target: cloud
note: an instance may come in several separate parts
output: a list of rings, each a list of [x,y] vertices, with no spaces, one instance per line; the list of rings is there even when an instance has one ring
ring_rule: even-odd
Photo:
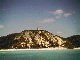
[[[43,23],[43,24],[47,23],[51,23],[55,22],[55,21],[65,17],[67,17],[72,15],[76,12],[69,12],[59,9],[58,10],[50,11],[48,12],[51,14],[53,14],[53,17],[51,18],[44,19],[40,21],[37,22],[39,23]],[[56,33],[60,33],[62,32],[58,32]]]
[[[65,17],[71,16],[73,13],[65,13],[64,16]]]
[[[61,34],[64,32],[59,31],[56,33]]]
[[[53,13],[58,14],[63,14],[65,12],[62,10],[57,10]]]
[[[0,29],[5,27],[4,26],[4,25],[0,25]]]
[[[59,19],[63,17],[68,17],[74,14],[74,10],[73,12],[69,12],[59,9],[58,10],[50,11],[49,12],[49,13],[53,14],[56,19]]]
[[[61,15],[65,12],[62,10],[56,10],[54,11],[49,11],[49,13],[56,15]]]
[[[58,15],[54,17],[57,19],[59,19],[63,17],[63,16]]]
[[[55,22],[55,19],[53,18],[47,18],[49,19],[44,19],[38,22],[41,23],[51,23]]]

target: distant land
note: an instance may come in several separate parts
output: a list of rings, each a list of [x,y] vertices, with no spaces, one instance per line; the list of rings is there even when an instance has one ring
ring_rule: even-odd
[[[79,48],[80,46],[80,35],[74,35],[70,37],[64,38],[57,35],[53,35],[55,34],[49,32],[45,30],[40,30],[36,29],[38,30],[25,30],[19,33],[16,33],[10,34],[6,36],[1,36],[0,39],[0,49],[35,49],[48,48],[52,48],[61,47],[69,49]]]

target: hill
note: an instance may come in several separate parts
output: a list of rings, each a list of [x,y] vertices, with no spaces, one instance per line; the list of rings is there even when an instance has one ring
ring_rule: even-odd
[[[10,35],[0,37],[0,49],[34,49],[45,48],[49,48],[62,47],[72,49],[76,46],[79,47],[80,47],[80,43],[79,42],[79,46],[76,45],[77,43],[76,39],[78,38],[76,37],[74,42],[74,38],[73,39],[74,35],[73,37],[64,38],[57,35],[55,35],[45,30],[25,30],[19,33],[17,33],[9,34]],[[80,42],[80,40],[78,41]],[[76,41],[76,43],[75,42]]]

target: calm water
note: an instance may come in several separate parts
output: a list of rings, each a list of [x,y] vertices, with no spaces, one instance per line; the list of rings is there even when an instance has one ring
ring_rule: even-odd
[[[52,51],[48,50],[50,51],[8,51],[0,52],[0,60],[80,60],[80,50],[52,50],[54,51],[50,50]]]

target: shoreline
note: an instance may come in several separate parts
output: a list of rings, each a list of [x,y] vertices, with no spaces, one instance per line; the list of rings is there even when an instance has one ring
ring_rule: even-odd
[[[61,48],[57,47],[55,48],[47,48],[35,49],[1,49],[0,51],[33,51],[37,50],[41,51],[42,50],[47,50],[45,51],[50,50],[70,50],[66,48]],[[75,48],[73,49],[69,49],[71,50],[80,49],[80,48]]]
[[[31,51],[34,50],[32,51],[37,50],[61,50],[66,49],[68,48],[57,47],[55,48],[46,48],[34,49],[1,49],[0,51],[25,51],[29,50]]]

